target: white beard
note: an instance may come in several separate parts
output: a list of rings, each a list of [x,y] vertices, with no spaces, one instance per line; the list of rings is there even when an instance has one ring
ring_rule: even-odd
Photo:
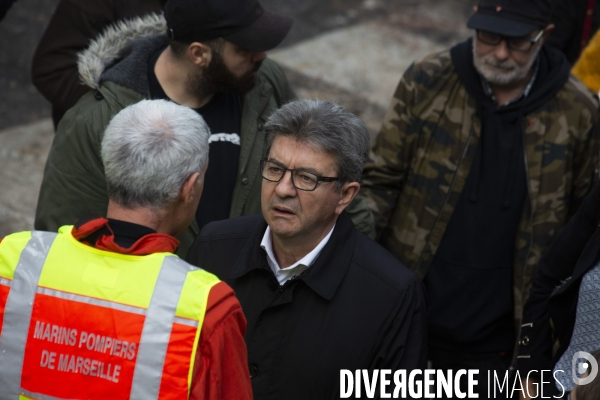
[[[494,57],[493,53],[483,56],[478,56],[475,50],[477,38],[473,38],[473,59],[475,68],[483,78],[491,84],[506,85],[515,83],[525,78],[533,65],[542,46],[538,46],[531,50],[530,57],[525,65],[520,66],[510,58],[503,61],[499,61]]]

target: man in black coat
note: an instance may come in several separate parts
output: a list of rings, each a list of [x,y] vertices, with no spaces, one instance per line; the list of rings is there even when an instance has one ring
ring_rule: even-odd
[[[426,362],[426,313],[423,288],[417,277],[380,246],[358,232],[344,210],[359,191],[359,180],[369,147],[369,135],[363,121],[333,103],[317,100],[303,100],[287,104],[273,114],[265,126],[268,137],[268,156],[261,161],[262,183],[262,214],[212,223],[205,227],[190,250],[188,261],[217,275],[233,288],[248,321],[246,340],[254,395],[256,399],[327,399],[340,397],[341,387],[349,384],[340,371],[365,369],[371,371],[378,369],[403,370],[424,369]],[[394,387],[393,379],[386,392],[391,394]]]
[[[593,352],[600,341],[600,327],[596,310],[600,307],[597,296],[586,306],[591,313],[587,318],[581,306],[580,290],[585,277],[599,267],[600,258],[600,183],[596,183],[591,192],[585,199],[578,211],[559,234],[546,254],[540,260],[527,303],[525,304],[518,359],[518,368],[523,382],[527,381],[534,393],[536,384],[543,382],[544,396],[553,396],[572,389],[574,382],[567,382],[572,377],[570,368],[566,371],[556,364],[568,350]],[[586,319],[593,324],[584,340],[579,339],[574,342],[572,337],[577,324],[584,323]],[[557,379],[553,379],[548,372],[543,378],[540,371],[554,370],[557,374]],[[560,388],[556,381],[560,379],[562,383]],[[564,372],[556,372],[559,368]],[[557,340],[558,347],[554,348]]]

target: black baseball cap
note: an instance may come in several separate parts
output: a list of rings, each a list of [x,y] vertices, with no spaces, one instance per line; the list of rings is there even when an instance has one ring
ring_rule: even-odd
[[[196,41],[200,42],[221,37],[241,47],[251,51],[267,51],[277,46],[285,37],[291,28],[293,20],[263,9],[257,0],[168,0],[165,6],[164,13],[167,24],[167,34],[172,39],[186,43],[190,43]]]
[[[480,0],[476,11],[469,20],[467,24],[469,28],[491,32],[507,36],[519,37],[527,35],[537,29],[543,28],[551,23],[552,0]]]

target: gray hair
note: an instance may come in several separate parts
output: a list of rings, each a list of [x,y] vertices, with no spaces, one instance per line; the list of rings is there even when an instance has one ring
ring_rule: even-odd
[[[270,149],[276,136],[285,135],[324,151],[334,156],[338,176],[337,187],[338,191],[345,182],[359,182],[365,162],[368,156],[370,141],[370,137],[364,121],[355,115],[346,111],[339,105],[327,100],[298,100],[286,104],[272,114],[265,125],[267,136],[268,149]]]
[[[182,185],[193,173],[202,171],[208,162],[208,155],[210,130],[201,116],[192,109],[164,100],[144,100],[125,108],[113,117],[106,129],[102,144],[101,154],[104,165],[109,199],[126,208],[145,207],[162,208],[172,203],[178,195]]]

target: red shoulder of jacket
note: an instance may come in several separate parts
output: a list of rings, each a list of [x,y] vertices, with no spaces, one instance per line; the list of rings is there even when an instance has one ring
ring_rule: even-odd
[[[220,282],[212,287],[209,294],[205,319],[202,334],[205,335],[210,336],[210,330],[221,320],[228,315],[234,313],[241,312],[241,306],[232,288],[224,282]],[[244,317],[244,334],[246,322]]]
[[[199,341],[198,349],[194,364],[193,379],[190,400],[208,399],[215,400],[252,400],[252,389],[249,376],[247,353],[244,337],[246,326],[246,321],[239,303],[232,289],[224,282],[220,282],[213,287],[209,294],[207,308]]]

